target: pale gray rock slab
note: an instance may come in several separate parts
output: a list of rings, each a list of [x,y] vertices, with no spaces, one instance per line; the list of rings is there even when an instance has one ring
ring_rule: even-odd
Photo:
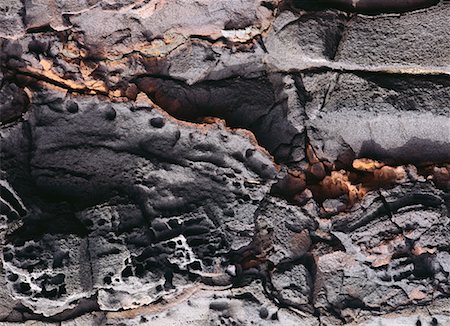
[[[428,9],[397,15],[376,16],[372,17],[357,15],[348,22],[335,59],[338,63],[349,64],[356,64],[367,67],[375,67],[416,66],[433,67],[448,71],[449,67],[450,45],[449,26],[442,21],[447,20],[450,13],[450,6],[445,2],[438,6],[432,7]]]
[[[272,28],[264,40],[268,53],[265,57],[265,61],[271,69],[278,71],[295,71],[324,65],[333,60],[344,30],[347,17],[344,13],[333,11],[292,13],[291,11],[283,11],[276,19],[272,25]]]
[[[448,78],[434,78],[435,83],[419,78],[404,79],[399,77],[368,75],[341,74],[331,80],[326,93],[316,93],[318,98],[307,104],[306,112],[310,119],[307,123],[310,131],[308,135],[317,152],[324,158],[332,161],[336,160],[337,156],[349,148],[359,157],[369,157],[387,162],[414,162],[437,161],[444,162],[449,160],[450,124],[450,99],[445,95],[449,89]],[[436,97],[437,101],[431,100]]]

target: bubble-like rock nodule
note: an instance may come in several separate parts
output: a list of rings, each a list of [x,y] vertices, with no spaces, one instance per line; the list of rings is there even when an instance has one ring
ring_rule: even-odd
[[[206,1],[24,1],[14,0],[0,3],[0,214],[0,324],[7,325],[259,325],[450,325],[450,131],[450,3],[437,0],[391,1]]]

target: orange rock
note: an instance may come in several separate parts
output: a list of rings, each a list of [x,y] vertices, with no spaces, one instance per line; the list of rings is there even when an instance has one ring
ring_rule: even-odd
[[[307,160],[308,160],[310,164],[312,164],[320,162],[315,152],[310,144],[308,144],[306,148],[306,152]]]
[[[374,179],[377,185],[390,185],[395,183],[399,176],[397,173],[398,172],[395,168],[387,166],[384,166],[380,169],[378,169],[374,171]]]
[[[226,121],[223,119],[215,117],[211,117],[207,116],[209,117],[203,117],[201,120],[202,123],[213,124],[220,124],[226,126]]]
[[[336,198],[349,192],[349,188],[350,182],[349,184],[348,178],[345,174],[339,171],[332,171],[331,176],[327,176],[320,182],[321,190],[326,198]]]
[[[129,84],[126,90],[124,95],[128,98],[132,100],[136,100],[137,96],[139,91],[136,85],[134,84]]]
[[[272,188],[272,192],[279,195],[284,196],[288,198],[294,198],[298,194],[302,193],[306,188],[306,178],[303,172],[292,170],[287,173],[285,177],[277,182]]]
[[[450,190],[450,168],[447,164],[447,166],[441,167],[434,167],[432,173],[432,178],[437,187],[438,187],[444,190]]]
[[[378,161],[365,158],[358,158],[360,159],[355,159],[352,164],[353,168],[360,171],[373,172],[377,169],[379,169],[383,167],[385,163],[378,162]]]
[[[309,166],[308,171],[310,173],[315,176],[318,180],[322,180],[326,175],[325,167],[323,163],[321,162],[316,162]]]

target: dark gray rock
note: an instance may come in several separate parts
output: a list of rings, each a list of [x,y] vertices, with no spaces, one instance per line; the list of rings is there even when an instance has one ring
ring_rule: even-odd
[[[238,2],[109,0],[63,1],[6,1],[0,4],[0,63],[1,157],[0,172],[0,323],[7,325],[327,325],[437,325],[449,323],[449,260],[450,110],[448,1],[357,1],[350,7],[350,1],[242,1]]]
[[[29,104],[29,99],[26,93],[20,88],[16,84],[10,83],[5,83],[0,90],[0,105],[1,109],[0,114],[0,118],[2,123],[6,123],[14,121],[20,119],[23,113],[25,113]]]

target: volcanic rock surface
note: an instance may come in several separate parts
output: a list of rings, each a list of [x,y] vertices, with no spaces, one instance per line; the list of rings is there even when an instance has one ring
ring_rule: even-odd
[[[334,1],[84,0],[12,0],[0,2],[0,107],[1,111],[0,220],[0,325],[450,325],[450,3],[446,1]]]

